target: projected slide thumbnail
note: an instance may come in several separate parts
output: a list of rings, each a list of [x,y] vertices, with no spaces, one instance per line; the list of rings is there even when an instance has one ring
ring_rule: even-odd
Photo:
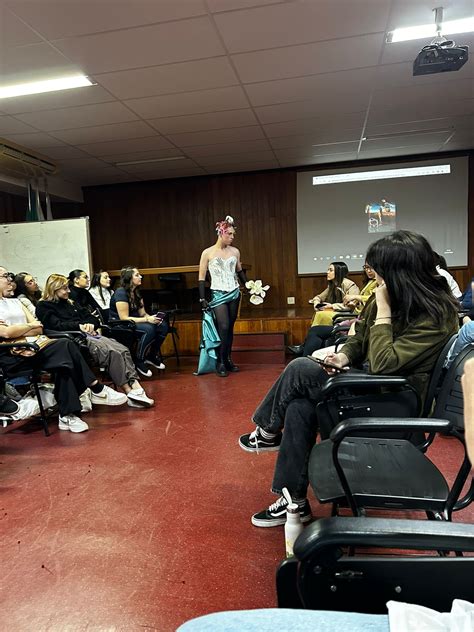
[[[368,217],[368,233],[382,233],[396,231],[396,204],[383,198],[378,202],[369,202],[365,207],[365,213]]]

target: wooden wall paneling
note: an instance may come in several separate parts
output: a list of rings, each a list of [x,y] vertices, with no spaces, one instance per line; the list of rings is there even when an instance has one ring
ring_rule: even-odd
[[[84,189],[84,205],[53,202],[53,215],[58,218],[86,215],[90,216],[92,253],[95,268],[116,269],[128,263],[143,267],[197,264],[202,250],[215,240],[214,223],[229,213],[234,216],[238,228],[236,244],[240,249],[244,260],[252,265],[250,278],[260,278],[272,286],[266,301],[266,307],[287,308],[287,296],[295,296],[297,307],[308,306],[307,300],[326,286],[325,274],[301,278],[297,274],[296,225],[296,169],[277,171],[222,175],[89,187]],[[471,155],[469,167],[469,269],[461,268],[453,272],[461,287],[465,288],[474,269],[474,162]],[[4,193],[0,197],[0,222],[22,221],[26,214],[26,199]],[[197,276],[187,274],[186,281],[190,286],[196,286]],[[357,282],[361,275],[354,274],[350,276]],[[158,283],[154,277],[145,283]]]

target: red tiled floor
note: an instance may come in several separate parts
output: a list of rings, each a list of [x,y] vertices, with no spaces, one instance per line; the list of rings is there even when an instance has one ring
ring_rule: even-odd
[[[186,619],[216,610],[275,606],[274,570],[285,553],[282,529],[256,529],[250,525],[250,514],[265,507],[272,498],[269,489],[275,456],[271,454],[252,455],[237,448],[238,435],[252,428],[248,421],[258,401],[283,367],[247,365],[242,372],[223,379],[213,375],[194,377],[190,363],[178,372],[171,370],[147,383],[147,391],[158,400],[155,408],[144,412],[131,409],[95,411],[86,417],[92,430],[78,436],[59,431],[52,422],[52,436],[45,438],[41,431],[20,430],[0,437],[0,584],[1,588],[0,631],[96,631],[173,630]],[[443,440],[440,456],[445,462],[457,455],[453,440]],[[319,516],[329,515],[329,507],[314,506]],[[464,511],[461,519],[472,519],[472,510]]]

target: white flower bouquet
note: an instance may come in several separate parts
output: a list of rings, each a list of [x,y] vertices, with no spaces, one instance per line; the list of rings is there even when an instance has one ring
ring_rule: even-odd
[[[245,285],[249,291],[250,295],[250,302],[254,305],[258,305],[263,303],[267,292],[270,288],[269,284],[264,286],[261,280],[248,280]]]

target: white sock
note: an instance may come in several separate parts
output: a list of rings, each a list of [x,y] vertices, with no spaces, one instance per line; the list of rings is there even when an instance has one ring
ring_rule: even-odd
[[[273,439],[278,436],[278,434],[269,432],[264,430],[263,428],[259,427],[260,433],[262,437],[269,440]]]

